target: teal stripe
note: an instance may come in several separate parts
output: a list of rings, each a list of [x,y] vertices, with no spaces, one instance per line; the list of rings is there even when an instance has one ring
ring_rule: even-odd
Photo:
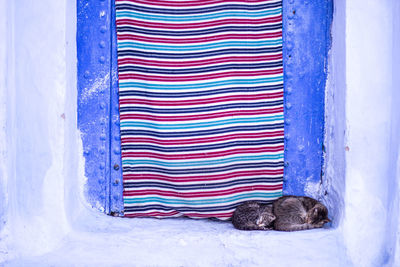
[[[150,44],[134,42],[118,42],[118,49],[127,48],[131,48],[148,50],[177,51],[199,51],[204,50],[221,48],[238,47],[255,47],[259,48],[267,46],[275,46],[283,44],[282,43],[281,37],[277,40],[255,41],[228,41],[199,45],[189,45],[185,44],[177,45],[164,45]]]
[[[133,87],[154,90],[179,90],[202,89],[206,89],[211,87],[228,86],[252,85],[257,86],[255,85],[263,83],[282,82],[283,80],[283,74],[276,77],[255,79],[254,78],[246,79],[232,79],[223,81],[219,81],[202,83],[178,84],[158,84],[135,82],[121,82],[120,80],[119,87],[122,88],[131,88]]]
[[[152,21],[171,22],[187,22],[207,20],[213,19],[217,19],[229,17],[236,17],[255,18],[282,14],[282,8],[276,8],[260,11],[227,11],[211,13],[207,14],[185,15],[157,15],[150,13],[145,13],[134,11],[117,11],[116,14],[117,19],[123,17],[127,17]]]
[[[120,123],[121,127],[142,127],[155,129],[166,130],[181,130],[186,129],[201,128],[226,125],[229,124],[234,125],[232,124],[255,123],[263,123],[280,120],[283,120],[283,115],[273,115],[275,116],[270,116],[255,118],[238,118],[215,121],[196,123],[184,123],[180,124],[176,123],[167,125],[168,124],[151,123],[147,122],[129,121],[124,121]]]
[[[208,166],[218,164],[226,164],[236,162],[257,161],[270,160],[274,160],[283,159],[284,156],[283,153],[280,153],[275,155],[268,155],[246,156],[240,156],[221,159],[208,160],[194,161],[172,162],[168,162],[156,160],[136,160],[126,159],[122,160],[122,165],[152,165],[168,167],[187,167]]]
[[[247,193],[229,197],[206,199],[197,199],[199,200],[191,199],[173,199],[166,197],[148,197],[142,198],[132,197],[134,198],[128,197],[124,197],[124,204],[132,204],[153,202],[157,202],[162,204],[173,205],[186,205],[190,206],[205,205],[221,204],[225,204],[229,202],[233,202],[251,198],[276,198],[282,196],[282,192],[276,192],[270,193],[267,192],[263,193]]]

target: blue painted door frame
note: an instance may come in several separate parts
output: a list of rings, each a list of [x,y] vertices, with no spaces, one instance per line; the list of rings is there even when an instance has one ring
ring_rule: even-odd
[[[315,184],[321,181],[323,174],[324,127],[325,89],[327,74],[327,58],[331,42],[330,31],[333,13],[333,0],[283,0],[283,40],[284,86],[285,149],[284,194],[304,195],[308,184]]]
[[[77,45],[78,67],[78,127],[81,132],[85,162],[85,173],[87,180],[86,194],[90,204],[108,214],[121,214],[123,210],[121,162],[118,93],[117,53],[115,23],[115,15],[114,0],[77,0]]]
[[[78,101],[78,128],[80,128],[85,160],[85,174],[88,179],[86,195],[90,204],[107,214],[122,215],[123,209],[119,122],[117,57],[114,0],[77,0],[77,7]],[[283,0],[283,36],[285,115],[285,159],[284,194],[304,195],[308,183],[318,183],[322,176],[323,154],[325,85],[327,74],[327,56],[330,44],[330,27],[332,19],[333,0]]]

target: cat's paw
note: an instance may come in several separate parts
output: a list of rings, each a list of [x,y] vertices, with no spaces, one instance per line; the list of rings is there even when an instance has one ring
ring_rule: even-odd
[[[326,222],[325,221],[321,221],[319,222],[314,224],[315,228],[322,228],[323,226]]]

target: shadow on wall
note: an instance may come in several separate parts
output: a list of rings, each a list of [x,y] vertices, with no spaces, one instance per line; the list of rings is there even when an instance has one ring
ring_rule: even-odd
[[[6,222],[6,206],[7,202],[6,197],[6,193],[5,178],[2,173],[2,169],[0,169],[0,232],[1,232]]]
[[[332,221],[332,225],[335,227],[339,226],[343,216],[345,184],[345,156],[346,150],[345,146],[346,124],[345,102],[346,88],[346,42],[345,38],[346,26],[346,10],[344,1],[335,1],[334,10],[335,15],[330,31],[332,43],[328,61],[328,76],[325,97],[325,136],[324,145],[326,149],[323,171],[321,191],[323,202],[327,205]]]
[[[388,190],[388,195],[393,197],[392,201],[389,201],[388,213],[390,217],[387,224],[388,246],[386,253],[389,258],[387,261],[393,263],[393,266],[400,266],[400,226],[399,222],[400,216],[399,212],[400,206],[400,187],[399,183],[400,179],[400,101],[400,92],[399,88],[400,84],[400,22],[400,16],[397,15],[400,13],[400,1],[393,0],[393,31],[393,42],[392,49],[393,53],[392,80],[393,93],[391,107],[392,107],[391,116],[390,154],[389,171],[388,176],[390,179]],[[396,255],[393,259],[392,255]]]

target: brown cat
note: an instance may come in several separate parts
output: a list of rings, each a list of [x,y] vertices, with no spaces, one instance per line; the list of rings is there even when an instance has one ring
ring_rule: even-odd
[[[331,221],[328,218],[328,210],[323,204],[318,201],[314,199],[309,197],[289,196],[283,196],[276,200],[273,204],[273,212],[276,217],[274,224],[274,229],[281,231],[293,231],[317,228],[321,228],[326,223]]]
[[[254,201],[247,201],[238,206],[235,211],[232,217],[232,222],[235,228],[242,230],[268,230],[273,229],[273,221],[275,220],[275,216],[272,212],[272,204],[261,204]]]

